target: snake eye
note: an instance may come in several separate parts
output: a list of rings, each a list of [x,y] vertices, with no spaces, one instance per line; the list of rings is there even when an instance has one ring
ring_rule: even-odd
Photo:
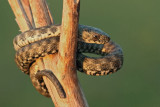
[[[93,37],[96,41],[97,39],[98,41],[99,37],[98,35],[94,35]]]

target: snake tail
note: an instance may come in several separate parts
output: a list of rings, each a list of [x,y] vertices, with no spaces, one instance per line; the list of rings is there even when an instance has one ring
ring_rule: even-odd
[[[43,80],[42,76],[46,76],[54,85],[61,99],[62,98],[66,98],[66,94],[61,84],[54,74],[53,73],[52,71],[48,70],[41,70],[37,71],[37,72],[35,76],[38,80],[39,81],[43,81]]]

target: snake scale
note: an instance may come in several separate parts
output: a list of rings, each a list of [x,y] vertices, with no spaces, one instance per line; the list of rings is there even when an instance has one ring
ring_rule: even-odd
[[[76,61],[77,65],[77,70],[81,72],[83,72],[89,75],[96,75],[94,76],[106,75],[115,72],[121,68],[123,63],[123,55],[121,47],[117,44],[110,40],[110,37],[106,33],[101,30],[97,28],[91,27],[92,26],[79,25],[78,30],[78,36],[77,53],[77,57]],[[44,80],[38,79],[41,77],[39,76],[35,76],[38,75],[38,67],[35,65],[37,69],[34,70],[29,72],[29,69],[32,64],[34,64],[35,60],[40,57],[44,57],[45,55],[52,54],[58,52],[60,35],[61,35],[61,26],[59,25],[53,25],[49,26],[32,29],[24,32],[18,35],[14,38],[13,43],[15,50],[16,50],[15,61],[19,68],[25,73],[30,75],[32,82],[34,86],[37,90],[39,92],[43,95],[48,97],[50,96],[46,87],[43,81]],[[90,57],[83,54],[84,53],[94,53],[100,55],[102,56],[100,57]],[[47,71],[46,73],[42,73],[42,74],[48,76]],[[63,89],[60,90],[64,91]],[[59,90],[58,88],[57,91]]]

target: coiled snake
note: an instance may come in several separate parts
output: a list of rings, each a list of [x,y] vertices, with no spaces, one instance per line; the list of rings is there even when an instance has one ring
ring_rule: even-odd
[[[92,27],[83,25],[79,25],[78,32],[78,38],[77,57],[76,61],[77,65],[77,70],[85,73],[89,75],[95,75],[97,76],[102,75],[106,75],[115,72],[120,69],[123,63],[123,55],[122,50],[119,45],[110,40],[110,37],[106,33],[99,29]],[[52,73],[48,73],[48,72],[39,74],[38,68],[34,71],[29,72],[29,68],[33,63],[34,65],[35,60],[40,57],[43,57],[48,54],[53,54],[57,52],[58,50],[59,41],[61,33],[61,26],[59,25],[50,25],[52,26],[48,26],[34,29],[21,33],[21,34],[16,36],[13,41],[14,47],[16,51],[15,60],[18,66],[24,73],[29,74],[30,74],[31,79],[34,86],[41,94],[45,96],[49,96],[49,94],[44,84],[42,86],[43,80],[39,80],[40,76],[35,76],[38,75],[46,75],[47,77],[51,77]],[[102,57],[98,58],[91,57],[83,55],[82,53],[94,53],[100,55],[102,55]],[[60,94],[65,92],[63,92],[63,87],[59,85],[61,84],[56,83],[62,88],[60,92],[57,91],[62,99],[64,96]]]

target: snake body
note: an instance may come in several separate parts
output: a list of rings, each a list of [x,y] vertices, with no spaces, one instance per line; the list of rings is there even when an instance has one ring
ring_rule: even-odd
[[[123,63],[123,55],[122,50],[119,45],[110,40],[110,37],[106,33],[99,29],[92,27],[83,25],[79,25],[78,34],[77,61],[76,59],[77,66],[77,70],[85,73],[89,75],[97,75],[95,76],[102,75],[106,75],[115,72],[121,68]],[[29,67],[33,64],[34,64],[35,60],[40,57],[44,57],[45,55],[52,54],[58,52],[60,35],[61,35],[61,26],[59,25],[53,25],[51,26],[50,26],[39,28],[34,29],[24,32],[21,34],[16,36],[13,41],[14,47],[16,51],[15,60],[19,68],[25,73],[30,75],[32,82],[35,87],[42,95],[49,96],[49,94],[45,87],[45,85],[42,86],[41,84],[35,76],[35,73],[38,69],[35,71],[29,72]],[[100,55],[102,55],[102,57],[98,58],[91,57],[83,55],[82,53],[94,53]]]
[[[44,83],[43,80],[42,76],[46,76],[47,78],[51,80],[51,81],[54,85],[57,90],[58,95],[59,93],[60,98],[66,98],[66,94],[61,84],[53,73],[52,71],[48,70],[40,70],[42,71],[37,71],[36,76],[35,74],[35,78],[40,82],[37,83]]]

